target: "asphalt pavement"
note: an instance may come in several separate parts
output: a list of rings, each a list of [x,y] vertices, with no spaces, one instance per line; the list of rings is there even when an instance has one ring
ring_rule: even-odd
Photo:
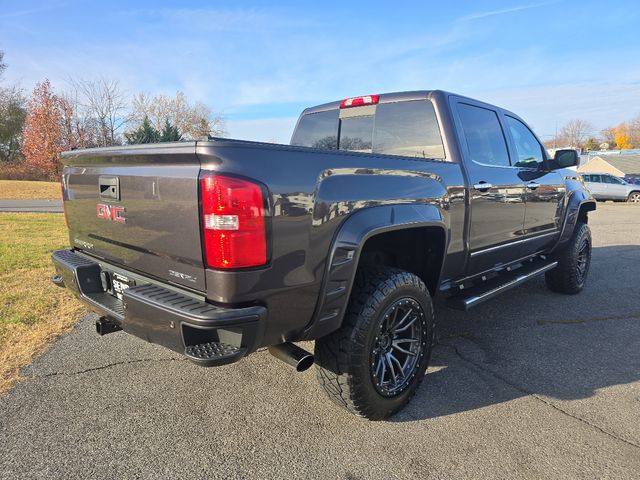
[[[61,213],[63,212],[62,201],[53,199],[49,200],[4,200],[0,199],[0,212],[12,212]]]
[[[640,206],[601,204],[591,221],[595,247],[589,281],[584,293],[572,297],[548,292],[542,279],[535,280],[465,314],[437,305],[439,338],[426,379],[407,408],[387,422],[367,422],[335,407],[319,390],[313,369],[299,374],[263,351],[233,365],[212,369],[199,368],[169,351],[120,332],[101,338],[94,333],[94,316],[85,316],[71,333],[59,339],[24,372],[26,379],[0,399],[0,479],[222,478],[339,478],[346,479],[435,478],[636,479],[640,477]]]

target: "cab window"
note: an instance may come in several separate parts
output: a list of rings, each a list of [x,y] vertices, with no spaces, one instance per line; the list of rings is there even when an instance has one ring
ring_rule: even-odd
[[[341,119],[340,135],[339,140],[339,149],[359,152],[372,153],[372,142],[374,118],[371,114],[370,116],[361,116]]]
[[[327,111],[304,115],[301,119],[295,131],[290,145],[327,149],[333,150],[337,149],[338,125],[338,110]]]
[[[544,162],[543,151],[542,147],[528,127],[520,121],[512,117],[507,115],[506,120],[507,126],[512,137],[517,156],[515,166],[520,167],[527,167],[536,168]]]
[[[605,183],[620,185],[625,183],[624,182],[618,178],[610,175],[605,175],[607,176],[604,176]]]
[[[470,158],[474,162],[484,165],[495,166],[510,166],[510,161],[505,138],[496,112],[485,108],[473,106],[468,104],[458,103],[458,110],[464,135],[466,139]]]
[[[304,146],[325,149],[337,149],[356,152],[415,157],[429,159],[446,159],[444,147],[434,108],[429,100],[413,100],[362,106],[345,109],[335,109],[323,112],[306,114],[301,118],[291,141],[292,145]]]
[[[423,158],[444,159],[445,153],[438,123],[432,103],[425,100],[416,100],[382,104],[378,106],[375,116],[375,124],[373,132],[373,152],[382,154],[407,156]]]

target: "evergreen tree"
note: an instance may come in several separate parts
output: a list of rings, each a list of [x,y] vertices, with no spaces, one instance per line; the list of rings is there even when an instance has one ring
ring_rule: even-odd
[[[159,141],[163,142],[167,142],[178,141],[182,140],[182,136],[178,130],[177,126],[172,125],[169,119],[165,119],[165,122],[162,130],[160,133]]]
[[[155,143],[160,141],[160,134],[151,124],[148,117],[145,116],[142,124],[136,129],[130,132],[124,133],[128,144],[134,144]]]

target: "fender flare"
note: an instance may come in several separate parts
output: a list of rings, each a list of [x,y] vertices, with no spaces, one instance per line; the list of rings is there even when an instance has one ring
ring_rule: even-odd
[[[576,190],[577,191],[571,191],[566,206],[560,235],[556,243],[550,251],[550,252],[554,252],[560,249],[564,244],[570,240],[579,217],[581,211],[592,211],[596,210],[596,201],[589,195],[585,194],[585,192]]]
[[[446,255],[449,239],[449,217],[439,206],[431,204],[396,204],[364,208],[353,213],[342,223],[331,244],[314,314],[302,336],[306,340],[318,338],[340,328],[351,292],[362,249],[367,240],[376,235],[396,230],[424,227],[437,227],[443,231],[445,241],[444,250]]]

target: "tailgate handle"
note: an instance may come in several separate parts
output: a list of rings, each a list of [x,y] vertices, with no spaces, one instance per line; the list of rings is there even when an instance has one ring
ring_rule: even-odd
[[[120,201],[119,178],[114,176],[99,176],[99,192],[100,198],[110,200]]]

